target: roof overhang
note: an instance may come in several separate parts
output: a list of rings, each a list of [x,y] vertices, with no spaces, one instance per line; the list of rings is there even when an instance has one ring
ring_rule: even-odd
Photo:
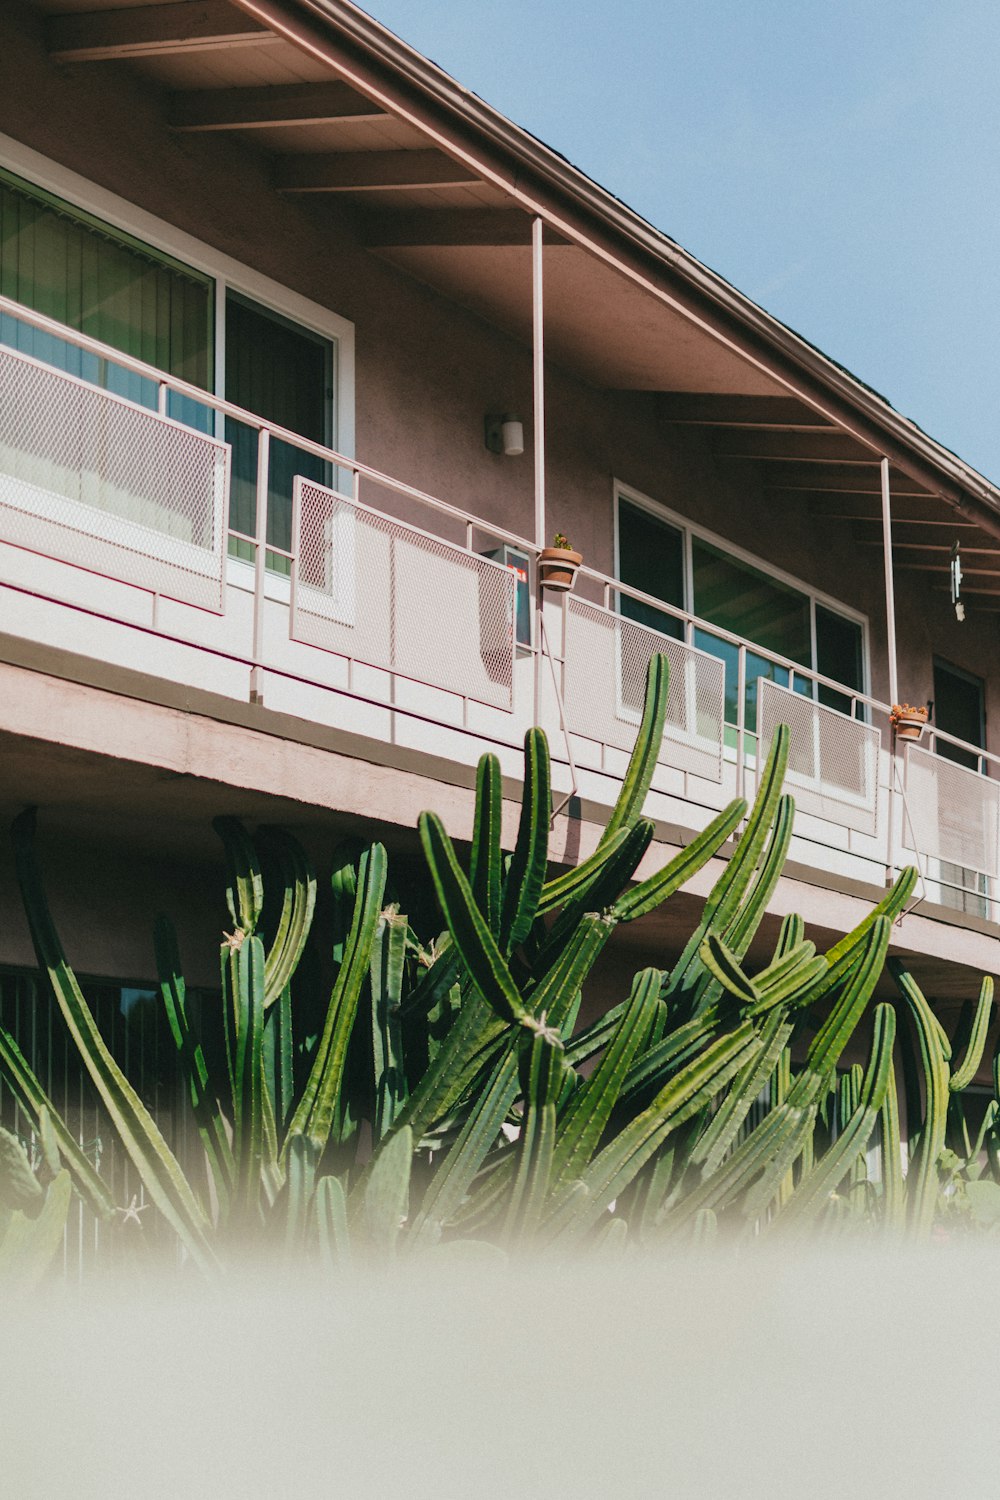
[[[276,189],[321,203],[347,204],[368,250],[459,302],[526,343],[531,331],[530,222],[540,216],[545,226],[546,349],[548,358],[595,386],[656,392],[661,421],[700,426],[720,460],[756,460],[769,489],[794,492],[819,513],[853,518],[863,544],[880,514],[879,461],[890,459],[900,566],[944,574],[953,531],[968,546],[967,591],[1000,595],[1000,490],[892,408],[887,401],[774,318],[538,140],[500,114],[348,0],[136,0],[73,0],[34,0],[46,14],[50,52],[61,62],[117,61],[138,69],[167,92],[167,123],[178,132],[223,131],[270,156]]]

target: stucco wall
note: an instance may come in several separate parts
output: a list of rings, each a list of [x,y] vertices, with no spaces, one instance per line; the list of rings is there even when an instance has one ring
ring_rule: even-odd
[[[0,35],[4,65],[0,129],[350,320],[357,326],[356,449],[364,461],[518,532],[531,532],[532,470],[530,451],[517,461],[493,457],[483,447],[483,413],[513,409],[531,416],[531,351],[360,249],[349,205],[282,198],[270,188],[267,159],[220,136],[174,136],[164,127],[164,103],[153,90],[130,83],[122,70],[99,64],[56,68],[42,50],[37,17],[5,6]],[[815,522],[802,502],[761,492],[758,465],[717,461],[696,431],[659,424],[652,395],[599,392],[554,368],[547,381],[550,530],[563,529],[594,565],[612,571],[612,479],[613,475],[869,616],[873,692],[886,697],[884,602],[880,552],[856,547],[847,523]],[[989,682],[997,636],[997,616],[971,614],[958,626],[945,594],[932,591],[913,574],[897,575],[897,625],[901,696],[918,704],[931,695],[932,653],[986,679],[988,719],[997,720],[999,684]]]

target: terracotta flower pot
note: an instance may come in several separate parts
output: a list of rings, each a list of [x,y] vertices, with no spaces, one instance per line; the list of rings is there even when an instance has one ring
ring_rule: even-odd
[[[926,726],[926,719],[915,716],[903,716],[895,721],[895,732],[898,739],[914,741],[919,741]]]
[[[572,588],[576,573],[582,562],[582,554],[567,548],[546,547],[540,552],[538,563],[540,580],[542,587],[555,590],[567,591]]]

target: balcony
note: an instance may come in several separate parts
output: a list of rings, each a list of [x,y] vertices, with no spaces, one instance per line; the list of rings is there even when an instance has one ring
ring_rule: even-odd
[[[535,547],[528,539],[289,432],[0,297],[0,315],[84,352],[95,368],[114,368],[141,399],[133,400],[0,344],[0,592],[7,632],[48,647],[150,674],[366,739],[373,750],[389,745],[471,766],[486,748],[516,777],[524,730],[537,721],[547,729],[553,753],[557,807],[576,796],[605,806],[613,800],[639,720],[646,664],[652,652],[665,651],[671,670],[666,732],[647,811],[667,825],[691,831],[734,795],[750,795],[777,724],[791,725],[789,786],[799,808],[791,857],[819,883],[846,879],[880,887],[890,872],[916,861],[923,877],[922,897],[992,923],[1000,914],[1000,788],[992,755],[929,727],[921,744],[893,739],[887,704],[771,654],[785,682],[752,675],[760,653],[748,642],[585,567],[573,592],[535,602]],[[257,445],[255,533],[230,526],[231,448],[222,438],[228,421],[252,430]],[[307,457],[291,484],[289,545],[279,545],[267,519],[275,488],[270,455],[277,442]],[[724,661],[695,644],[708,633],[736,663],[737,687],[728,699]],[[663,631],[625,617],[624,597],[666,616]],[[835,692],[843,711],[819,701]]]

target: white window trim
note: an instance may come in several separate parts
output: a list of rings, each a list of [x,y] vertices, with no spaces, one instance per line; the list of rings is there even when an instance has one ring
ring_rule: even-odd
[[[870,695],[870,660],[868,616],[730,541],[726,537],[696,523],[623,481],[613,478],[614,560],[615,577],[620,579],[620,501],[624,500],[676,528],[683,536],[684,560],[683,568],[684,610],[693,614],[692,538],[697,538],[717,547],[728,556],[795,590],[809,600],[811,665],[801,669],[806,676],[816,671],[816,604],[820,605],[860,626],[862,634],[862,694]],[[748,642],[764,656],[768,654],[765,647]]]
[[[202,241],[4,134],[0,134],[0,166],[138,239],[213,278],[216,284],[214,394],[224,395],[225,291],[236,291],[333,342],[335,363],[332,447],[347,458],[354,457],[355,429],[355,330],[352,322],[221,252]]]

